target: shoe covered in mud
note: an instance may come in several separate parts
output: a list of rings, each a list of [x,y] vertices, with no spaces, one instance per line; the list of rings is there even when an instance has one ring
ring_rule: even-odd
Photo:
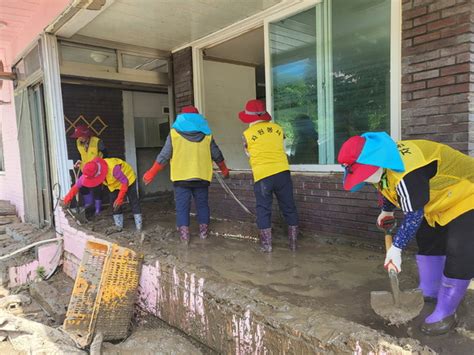
[[[260,241],[261,245],[260,250],[263,252],[268,253],[272,252],[272,231],[271,227],[266,229],[260,229],[259,234],[260,232]]]
[[[416,260],[418,268],[419,280],[419,284],[418,288],[422,290],[425,302],[430,303],[436,303],[445,264],[446,256],[430,255],[416,255]]]
[[[199,235],[200,239],[207,239],[208,237],[208,224],[199,224]]]
[[[297,246],[298,226],[288,226],[288,235],[289,249],[292,251],[296,251],[297,247]]]
[[[421,330],[424,334],[431,335],[439,335],[446,334],[456,326],[457,322],[457,317],[455,313],[439,321],[432,323],[426,323],[426,320],[421,326]]]
[[[425,320],[421,327],[422,332],[429,335],[436,335],[445,334],[455,327],[457,321],[455,313],[466,292],[471,280],[454,279],[446,277],[443,275],[441,279],[441,285],[438,293],[437,302],[434,312],[429,316]]]
[[[190,239],[190,235],[189,228],[188,226],[181,226],[177,228],[180,234],[180,239],[183,243],[188,244]]]

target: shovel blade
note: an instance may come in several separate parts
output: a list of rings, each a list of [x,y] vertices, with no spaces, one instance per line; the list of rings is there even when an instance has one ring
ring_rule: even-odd
[[[376,314],[389,321],[389,324],[396,325],[404,324],[419,315],[423,307],[424,303],[423,295],[421,290],[415,289],[417,290],[403,291],[399,293],[399,302],[396,306],[392,293],[385,291],[375,291],[371,292],[370,301],[372,309],[374,310]]]

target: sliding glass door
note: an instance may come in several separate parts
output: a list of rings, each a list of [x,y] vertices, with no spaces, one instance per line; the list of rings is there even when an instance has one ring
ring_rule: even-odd
[[[368,131],[390,131],[390,42],[391,0],[324,0],[307,9],[267,21],[266,25],[267,81],[269,92],[267,103],[272,112],[275,121],[283,126],[286,136],[286,150],[291,164],[296,167],[336,164],[337,153],[342,143],[351,136]]]

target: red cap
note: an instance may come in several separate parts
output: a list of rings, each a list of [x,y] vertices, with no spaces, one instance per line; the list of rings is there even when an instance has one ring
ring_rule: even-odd
[[[101,184],[105,179],[108,170],[108,166],[105,160],[98,157],[85,164],[82,171],[83,177],[82,184],[86,187],[95,187]]]
[[[357,161],[364,147],[366,139],[360,136],[353,136],[343,143],[338,155],[338,162],[343,165],[345,169],[344,184],[344,189],[350,191],[355,186],[361,183],[375,173],[380,167],[357,163]]]
[[[187,106],[186,106],[181,109],[181,113],[199,113],[198,109],[195,107],[191,105]]]
[[[92,136],[92,133],[88,127],[84,125],[78,125],[73,132],[70,137],[73,138],[77,138],[81,137],[88,138]]]
[[[257,121],[261,120],[265,121],[269,121],[272,119],[270,114],[266,110],[265,105],[263,101],[254,99],[255,100],[249,100],[246,105],[244,111],[239,112],[239,117],[241,121],[248,124]]]

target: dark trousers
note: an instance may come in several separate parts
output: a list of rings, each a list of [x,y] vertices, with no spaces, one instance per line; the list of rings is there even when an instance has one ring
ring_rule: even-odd
[[[209,224],[210,218],[210,213],[208,201],[208,186],[200,187],[188,187],[178,186],[174,186],[175,193],[176,215],[176,221],[177,227],[186,226],[190,226],[190,219],[191,199],[194,198],[198,220],[199,224]]]
[[[280,209],[286,221],[289,226],[294,226],[298,225],[298,217],[293,195],[293,186],[291,176],[289,171],[284,171],[259,180],[254,185],[254,191],[256,199],[257,225],[259,229],[264,229],[271,228],[271,220],[273,196],[274,193],[277,198]]]
[[[126,195],[131,206],[131,207],[133,214],[141,214],[141,210],[137,192],[137,182],[134,182],[133,184],[128,187],[127,193]],[[111,192],[110,193],[110,202],[113,206],[113,204],[117,197],[119,193],[118,189]],[[113,211],[114,215],[118,214],[122,214],[123,212],[122,206],[121,205],[118,209]]]
[[[424,255],[446,255],[446,260],[444,274],[446,277],[458,279],[469,279],[474,278],[474,210],[470,210],[456,218],[446,225],[442,226],[437,225],[434,227],[429,226],[424,218],[416,234],[416,238],[419,250],[417,254]]]
[[[93,193],[94,199],[95,200],[101,200],[102,198],[102,184],[92,188],[88,188],[84,186],[82,186],[79,190],[80,194],[83,195],[87,195],[91,192]]]

